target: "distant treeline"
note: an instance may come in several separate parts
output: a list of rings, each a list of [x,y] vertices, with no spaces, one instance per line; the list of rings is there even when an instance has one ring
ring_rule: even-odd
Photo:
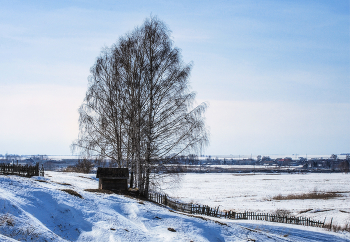
[[[236,159],[238,158],[223,158],[199,157],[192,154],[187,156],[179,156],[173,159],[167,161],[167,167],[162,171],[173,172],[215,172],[226,171],[230,172],[227,167],[215,168],[208,166],[217,165],[221,166],[228,165],[252,165],[257,167],[248,169],[253,170],[261,170],[263,165],[264,169],[271,170],[288,167],[288,168],[296,170],[297,169],[306,171],[309,170],[311,171],[322,170],[349,172],[350,154],[346,154],[343,160],[334,154],[327,158],[313,158],[309,159],[302,157],[295,159],[288,157],[272,159],[268,156],[258,156],[254,158]],[[89,172],[95,168],[93,167],[114,167],[116,162],[111,162],[107,159],[103,160],[99,159],[65,159],[57,160],[49,159],[47,155],[39,155],[27,156],[11,155],[7,154],[4,156],[0,154],[0,163],[16,163],[33,165],[38,162],[43,165],[46,170],[62,170],[67,169],[71,171],[78,167],[79,171]],[[121,162],[122,168],[124,163],[127,164],[127,160]],[[242,171],[247,171],[247,169],[242,169]]]

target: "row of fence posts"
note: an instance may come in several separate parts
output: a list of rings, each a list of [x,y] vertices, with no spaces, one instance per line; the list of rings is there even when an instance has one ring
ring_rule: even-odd
[[[0,174],[9,175],[16,175],[28,177],[35,176],[44,176],[44,170],[43,165],[39,170],[39,163],[38,163],[34,166],[26,165],[10,164],[0,163]]]
[[[183,203],[175,200],[167,196],[167,195],[154,192],[150,192],[148,199],[159,204],[162,204],[171,208],[175,210],[192,214],[206,215],[207,216],[223,218],[241,220],[260,220],[272,222],[284,223],[302,225],[306,226],[321,227],[325,227],[325,221],[316,221],[309,218],[301,217],[294,217],[284,216],[276,214],[260,213],[250,212],[246,211],[242,213],[238,213],[234,211],[220,211],[219,208],[220,207],[212,208],[206,205],[202,205],[189,203]]]

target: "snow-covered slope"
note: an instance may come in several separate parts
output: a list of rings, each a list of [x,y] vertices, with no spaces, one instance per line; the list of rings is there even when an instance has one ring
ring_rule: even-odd
[[[318,228],[310,228],[298,226],[273,224],[269,223],[244,223],[240,221],[220,220],[216,221],[183,215],[158,206],[152,203],[114,194],[100,194],[83,191],[88,188],[97,188],[98,181],[91,175],[86,175],[71,173],[47,172],[45,178],[36,177],[26,178],[14,176],[0,176],[0,241],[16,241],[14,239],[24,241],[169,241],[350,241],[350,236],[346,233],[331,233]],[[71,189],[79,193],[83,198],[76,197],[61,190],[63,189]]]

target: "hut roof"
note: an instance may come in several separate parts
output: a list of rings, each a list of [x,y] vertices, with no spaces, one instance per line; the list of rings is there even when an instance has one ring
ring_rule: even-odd
[[[104,168],[98,167],[97,171],[96,178],[106,178],[123,179],[128,179],[129,177],[129,173],[128,168]]]

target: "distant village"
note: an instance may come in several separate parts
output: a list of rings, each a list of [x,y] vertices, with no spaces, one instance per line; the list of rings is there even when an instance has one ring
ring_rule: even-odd
[[[349,172],[350,153],[336,155],[335,153],[328,157],[307,158],[303,157],[294,158],[290,157],[276,158],[273,159],[268,156],[261,156],[246,158],[229,158],[191,155],[185,156],[179,156],[174,159],[170,158],[164,162],[168,172],[260,172],[345,172]],[[46,170],[53,171],[71,171],[81,159],[78,156],[66,158],[59,157],[55,158],[47,155],[30,155],[24,156],[11,154],[0,155],[0,163],[10,164],[31,165],[38,164]],[[96,159],[89,160],[94,167],[112,167],[115,163],[107,160],[103,161]],[[96,169],[92,169],[94,172]]]

